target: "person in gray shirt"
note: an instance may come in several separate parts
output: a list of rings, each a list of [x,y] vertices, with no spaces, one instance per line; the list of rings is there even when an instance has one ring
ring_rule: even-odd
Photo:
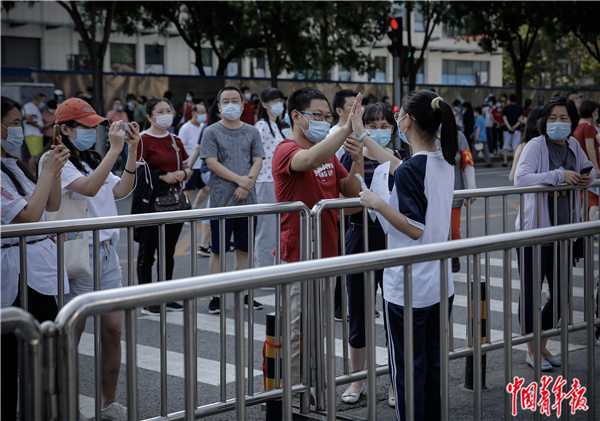
[[[217,105],[222,119],[204,130],[200,150],[200,158],[204,159],[211,172],[209,183],[211,207],[220,207],[252,204],[256,203],[255,183],[262,166],[264,155],[260,134],[256,128],[241,121],[240,117],[243,109],[243,98],[240,91],[233,87],[225,87],[217,94]],[[225,221],[225,250],[229,249],[229,240],[233,232],[233,244],[235,251],[234,270],[248,269],[248,218],[232,218]],[[211,254],[209,264],[210,273],[220,273],[219,220],[211,220]],[[220,313],[220,297],[212,297],[209,306],[209,313],[215,314]],[[254,309],[262,309],[262,304],[254,301]],[[246,295],[244,304],[248,305],[248,296]]]

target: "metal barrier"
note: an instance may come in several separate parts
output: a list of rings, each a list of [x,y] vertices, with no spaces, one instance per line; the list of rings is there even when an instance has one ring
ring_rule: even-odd
[[[221,276],[225,276],[224,280],[229,280],[244,285],[244,289],[251,289],[257,287],[282,285],[277,290],[285,293],[281,296],[276,293],[276,309],[283,309],[282,317],[286,318],[286,312],[289,307],[289,284],[298,281],[313,281],[309,283],[304,282],[303,301],[303,314],[311,316],[303,318],[302,331],[307,333],[310,340],[303,340],[303,383],[291,387],[288,376],[283,375],[284,389],[265,393],[254,394],[252,387],[252,357],[254,351],[252,340],[253,323],[252,306],[249,306],[248,327],[248,335],[249,339],[248,348],[248,388],[244,387],[245,381],[236,381],[236,393],[237,399],[245,395],[246,389],[249,396],[244,399],[247,405],[257,404],[275,398],[284,397],[285,416],[291,413],[291,391],[302,392],[302,398],[300,402],[301,411],[306,412],[308,408],[309,396],[307,392],[309,387],[314,386],[316,402],[315,410],[320,411],[326,408],[333,413],[330,403],[335,401],[335,388],[327,388],[327,384],[343,384],[366,377],[369,381],[369,415],[375,412],[375,376],[387,373],[387,367],[376,367],[375,362],[375,356],[373,352],[368,355],[367,362],[367,370],[361,372],[349,374],[347,368],[347,349],[344,350],[344,358],[345,376],[336,377],[333,326],[333,315],[329,313],[333,310],[333,288],[331,280],[341,274],[366,272],[370,286],[374,284],[373,267],[365,264],[357,266],[353,264],[359,256],[361,262],[366,263],[362,255],[346,256],[345,264],[352,264],[350,270],[342,265],[334,266],[340,270],[336,273],[331,271],[319,272],[323,261],[337,263],[331,259],[308,262],[298,269],[311,273],[311,277],[301,276],[295,277],[294,268],[297,264],[269,268],[255,269],[255,271],[268,270],[265,274],[271,281],[267,283],[260,283],[261,279],[251,282],[252,277],[262,278],[262,275],[249,274],[247,270],[234,273],[214,275],[200,278],[191,278],[197,281],[202,280],[203,288],[196,290],[189,290],[185,297],[179,294],[178,281],[135,287],[134,293],[140,288],[150,288],[143,293],[144,297],[137,299],[132,298],[124,301],[117,297],[113,300],[108,299],[111,295],[99,295],[100,298],[105,297],[106,301],[103,305],[98,304],[93,310],[75,309],[69,304],[75,321],[67,322],[62,311],[61,316],[65,324],[62,328],[73,332],[78,321],[83,320],[89,315],[93,314],[98,321],[95,331],[99,330],[99,315],[108,312],[120,309],[115,304],[123,304],[126,311],[127,367],[128,395],[128,407],[137,409],[137,384],[135,342],[136,316],[135,307],[153,304],[164,303],[178,299],[185,299],[184,327],[185,337],[184,351],[185,359],[185,404],[186,412],[180,412],[173,414],[167,414],[166,407],[166,382],[162,380],[166,375],[166,323],[163,305],[161,311],[161,387],[161,415],[161,419],[169,419],[184,416],[188,419],[194,415],[199,416],[213,414],[234,408],[239,400],[226,400],[224,364],[226,360],[225,347],[221,346],[222,361],[221,372],[221,402],[197,407],[196,388],[195,358],[187,354],[196,352],[194,338],[196,333],[195,318],[195,303],[190,294],[206,295],[236,292],[236,317],[235,322],[236,332],[242,332],[241,336],[236,334],[236,361],[244,361],[244,348],[242,344],[241,353],[237,345],[237,341],[241,339],[243,345],[243,312],[239,304],[242,289],[223,289],[221,282]],[[311,222],[308,211],[304,205],[300,203],[295,204],[253,205],[240,207],[186,211],[157,214],[137,215],[47,223],[12,225],[2,227],[1,237],[21,237],[22,252],[26,246],[24,240],[25,236],[51,232],[55,233],[85,230],[91,230],[95,231],[94,239],[96,243],[94,249],[94,273],[96,273],[98,257],[97,234],[100,229],[123,227],[127,227],[128,253],[128,285],[133,285],[133,226],[159,225],[161,235],[160,246],[163,252],[159,254],[159,260],[164,259],[164,224],[171,223],[190,221],[192,226],[192,252],[195,250],[195,242],[196,222],[201,219],[221,219],[221,228],[226,217],[238,217],[272,213],[280,214],[284,212],[299,211],[301,215],[303,237],[305,241],[302,248],[304,258],[309,256]],[[489,207],[489,198],[496,196],[502,197],[504,209],[507,209],[508,196],[512,194],[521,194],[564,190],[573,191],[572,187],[538,187],[495,189],[485,189],[455,192],[455,197],[486,197],[486,211]],[[72,409],[78,407],[72,403],[73,395],[73,388],[77,388],[76,373],[71,365],[73,355],[77,353],[72,341],[66,340],[68,334],[59,346],[63,353],[62,357],[68,364],[66,372],[61,375],[62,382],[61,387],[68,386],[68,399],[61,397],[62,407],[60,413],[64,414],[73,415]],[[320,212],[326,209],[339,209],[360,206],[357,198],[340,200],[323,201],[314,208],[312,214],[315,230],[315,257],[319,257],[320,238]],[[446,250],[449,257],[467,254],[478,258],[471,262],[468,268],[475,272],[468,273],[467,279],[476,279],[480,273],[478,259],[481,254],[486,254],[486,263],[492,250],[503,250],[506,256],[507,250],[503,249],[488,249],[466,250],[459,248],[460,253],[453,248]],[[453,341],[453,335],[450,333],[450,342],[448,346],[450,358],[458,358],[467,355],[476,355],[479,347],[479,353],[503,347],[497,341],[482,345],[474,338],[475,351],[468,352],[463,348],[455,351]],[[374,321],[372,303],[374,303],[374,288],[367,287],[370,297],[365,297],[365,316],[369,327],[374,325]],[[290,325],[284,322],[279,322],[279,328],[283,328],[283,340],[284,374],[289,370],[289,347],[285,347],[285,340],[289,341],[289,329],[286,336],[286,330]],[[569,310],[570,315],[567,326],[573,331],[582,329],[581,324],[573,324],[573,309],[571,304]],[[367,345],[369,349],[374,349],[374,329],[367,329]],[[306,363],[310,354],[308,348],[310,342],[316,347],[314,357],[310,359],[310,364],[315,364],[308,367]],[[531,340],[533,336],[529,335],[512,340],[515,345]],[[225,336],[225,312],[221,312],[221,337]],[[196,273],[196,256],[192,254],[191,263],[191,273],[193,277]],[[236,380],[243,379],[244,367],[240,369],[236,364]],[[508,230],[508,218],[503,211],[503,229]],[[486,281],[485,288],[489,289],[489,266],[486,266]],[[556,335],[564,330],[562,319],[560,330],[554,329],[549,333]],[[59,269],[62,265],[61,242],[59,239]],[[96,389],[96,412],[98,415],[99,390]],[[95,358],[99,358],[100,352],[99,345],[95,344]],[[340,235],[342,239],[345,231],[342,217]],[[505,265],[506,272],[504,276],[510,278],[510,266]],[[130,410],[130,419],[136,419],[136,410]],[[470,202],[467,206],[467,219],[470,223]],[[481,384],[478,392],[476,382],[475,395],[481,397]],[[475,282],[473,288],[476,297],[479,282]],[[326,319],[320,319],[324,309],[328,311]],[[317,334],[319,329],[325,326],[325,335]],[[326,337],[326,346],[323,350],[323,341],[315,339]],[[112,292],[116,293],[129,291],[130,287]],[[397,261],[387,266],[396,266],[404,262]],[[154,300],[146,299],[146,294],[152,294]],[[238,416],[243,414],[243,410],[237,406]],[[410,260],[406,265],[425,260]],[[274,275],[284,273],[288,276],[281,278]],[[489,211],[485,218],[487,235],[487,230]],[[347,337],[344,333],[343,343],[347,345]],[[253,261],[250,250],[249,257],[251,267]],[[593,262],[586,266],[588,274]],[[21,263],[25,268],[26,263],[22,256]],[[312,298],[306,304],[306,294]],[[435,254],[428,260],[440,258]],[[327,392],[327,408],[325,405],[325,392]],[[474,319],[477,320],[478,313],[475,309]],[[451,333],[452,323],[446,328]],[[526,246],[526,241],[522,240],[521,247]],[[315,281],[315,279],[328,279],[328,281]],[[249,218],[249,224],[253,224],[253,218]],[[91,294],[107,294],[112,291]],[[542,336],[548,336],[548,332],[543,332]],[[478,368],[476,363],[475,371],[477,376]],[[510,289],[504,289],[508,292],[510,300]],[[568,293],[572,297],[572,287]],[[593,304],[593,294],[588,294],[591,298]],[[512,339],[512,334],[509,329],[508,334]],[[522,236],[528,233],[523,232],[518,234]],[[323,307],[322,302],[330,304]],[[538,193],[538,202],[542,199]],[[584,201],[587,201],[587,195],[584,195]],[[467,224],[467,233],[471,232]],[[221,241],[221,247],[224,247],[224,241]],[[310,269],[311,265],[315,265],[315,269]],[[154,292],[161,292],[154,297]],[[98,364],[95,372],[99,373]],[[310,373],[315,373],[314,382],[313,377]],[[309,304],[314,307],[307,309]],[[591,258],[585,260],[591,263]],[[591,318],[593,324],[593,309]],[[586,249],[589,254],[590,246]],[[81,303],[78,299],[73,302]],[[444,407],[447,409],[447,400]],[[279,242],[276,249],[279,250]],[[379,266],[374,269],[385,267]],[[221,256],[225,256],[224,251]],[[243,281],[247,279],[249,283]],[[568,302],[573,302],[572,298]],[[470,253],[475,251],[479,253]],[[345,290],[343,295],[345,299]]]
[[[14,307],[0,309],[1,334],[14,334],[22,345],[19,354],[23,357],[19,359],[20,364],[20,389],[22,393],[20,400],[21,419],[30,420],[41,420],[44,406],[43,395],[43,381],[44,377],[43,364],[43,346],[42,333],[38,323],[31,314],[22,309]]]
[[[103,229],[120,228],[127,228],[127,286],[135,285],[135,266],[133,236],[133,227],[148,226],[158,226],[159,239],[158,252],[159,275],[157,281],[164,281],[166,277],[165,262],[165,225],[175,223],[191,222],[191,252],[190,276],[197,276],[197,257],[195,253],[197,242],[197,224],[203,220],[218,219],[221,233],[220,268],[223,273],[226,267],[225,232],[225,219],[248,217],[249,247],[248,264],[251,268],[254,263],[253,251],[254,241],[254,216],[258,215],[273,214],[277,215],[277,236],[280,237],[280,219],[283,212],[298,212],[300,216],[301,238],[301,259],[306,259],[309,254],[310,212],[302,202],[265,204],[157,213],[130,215],[76,220],[4,225],[0,233],[1,238],[19,238],[21,275],[20,280],[20,291],[26,291],[27,279],[27,269],[26,237],[40,234],[57,234],[58,299],[59,309],[64,306],[64,236],[60,235],[69,232],[92,231],[93,245],[93,264],[92,273],[95,291],[100,290],[99,247],[99,231]],[[161,415],[167,417],[167,353],[165,305],[161,305],[160,327]],[[221,380],[220,397],[221,404],[227,401],[226,380],[226,340],[227,322],[225,308],[225,294],[216,294],[221,296],[220,335],[220,376]],[[96,380],[101,378],[100,317],[96,316],[94,320],[94,371]],[[253,306],[248,306],[248,349],[249,373],[253,373],[253,359],[255,350],[253,345],[254,329],[254,313]],[[190,332],[196,332],[196,318],[191,316],[196,314],[196,303],[193,301],[184,306],[185,317],[192,320],[193,324],[189,326]],[[95,381],[95,410],[96,418],[100,419],[101,407],[101,382]],[[136,320],[135,313],[126,313],[125,322],[128,331],[135,327]],[[197,401],[196,394],[191,392],[195,388],[195,384],[187,384],[190,394],[185,396],[195,408]],[[196,341],[185,340],[185,348],[196,353]],[[281,260],[280,241],[276,241],[275,260],[278,264]],[[253,376],[248,377],[248,394],[254,395]],[[186,364],[186,372],[196,373],[196,364]],[[135,372],[128,372],[135,368],[136,364],[127,364],[128,375],[135,379]],[[27,308],[26,294],[21,294],[21,307]],[[280,308],[280,290],[276,291],[276,309]],[[136,403],[137,397],[133,391],[128,390],[128,396]],[[276,311],[276,325],[281,327],[280,312]],[[135,357],[127,349],[128,361],[135,361]],[[248,290],[248,302],[253,302],[253,291]],[[303,299],[304,313],[308,313],[305,295]],[[308,404],[308,399],[304,398],[305,408]],[[282,374],[277,372],[278,379]],[[277,335],[276,342],[280,341]]]

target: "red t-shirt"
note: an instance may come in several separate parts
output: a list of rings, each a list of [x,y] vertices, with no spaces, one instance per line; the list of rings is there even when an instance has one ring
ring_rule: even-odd
[[[503,110],[502,108],[496,109],[495,108],[491,111],[493,118],[494,122],[495,122],[500,125],[504,125],[502,115]]]
[[[138,146],[137,159],[139,161],[141,155],[151,169],[156,169],[168,172],[172,172],[177,170],[177,161],[170,133],[162,137],[158,137],[143,131],[141,136],[141,140]],[[180,168],[184,167],[182,162],[189,158],[180,139],[176,136],[172,135],[179,149],[180,159]]]
[[[301,201],[311,208],[322,199],[338,198],[340,193],[340,181],[348,176],[348,172],[341,164],[335,155],[317,169],[297,172],[292,171],[290,167],[293,156],[304,148],[295,141],[287,138],[277,146],[272,159],[272,172],[274,180],[275,197],[278,202]],[[300,217],[297,212],[281,214],[281,258],[288,262],[295,262],[300,260]],[[338,255],[338,229],[337,224],[339,212],[335,209],[322,213],[322,257],[332,257]]]
[[[256,109],[254,103],[251,101],[245,101],[240,119],[241,121],[251,125],[252,125],[253,127],[256,122]]]
[[[573,137],[575,137],[588,158],[589,159],[588,153],[585,140],[587,138],[591,138],[595,140],[597,133],[595,126],[589,123],[585,122],[583,123],[579,123],[574,132],[573,133]],[[598,146],[598,142],[594,141],[595,152],[597,160],[600,160],[600,151]]]

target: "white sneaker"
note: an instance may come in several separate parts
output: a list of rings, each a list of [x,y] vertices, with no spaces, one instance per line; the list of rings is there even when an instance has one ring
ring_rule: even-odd
[[[388,405],[393,408],[395,407],[395,395],[393,387],[394,386],[390,384],[388,392]]]
[[[102,408],[101,414],[102,420],[117,421],[127,421],[127,408],[121,404],[116,401]]]

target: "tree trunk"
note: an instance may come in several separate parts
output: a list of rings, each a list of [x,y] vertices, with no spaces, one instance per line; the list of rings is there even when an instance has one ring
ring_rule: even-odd
[[[516,99],[517,104],[518,104],[522,105],[523,77],[523,70],[519,65],[515,65],[514,67],[515,81],[515,93],[517,100]]]
[[[92,86],[94,91],[93,95],[95,104],[90,104],[94,107],[97,114],[104,116],[105,114],[104,104],[103,85],[103,72],[102,65],[103,59],[97,58],[93,59],[92,68]]]
[[[195,55],[196,61],[195,59],[195,64],[201,76],[206,76],[206,74],[203,67],[202,54],[201,48],[199,48],[195,51]]]
[[[218,69],[217,67],[216,75],[219,76],[225,76],[226,68],[227,70],[228,61],[225,60],[221,58],[219,58]]]
[[[328,75],[330,68],[330,53],[328,45],[328,17],[327,8],[330,6],[325,2],[321,2],[320,5],[321,10],[320,29],[320,43],[321,49],[320,72],[320,79],[329,79]]]
[[[416,88],[416,78],[417,70],[415,66],[411,63],[409,69],[410,69],[409,73],[408,90],[410,92],[414,91]]]

